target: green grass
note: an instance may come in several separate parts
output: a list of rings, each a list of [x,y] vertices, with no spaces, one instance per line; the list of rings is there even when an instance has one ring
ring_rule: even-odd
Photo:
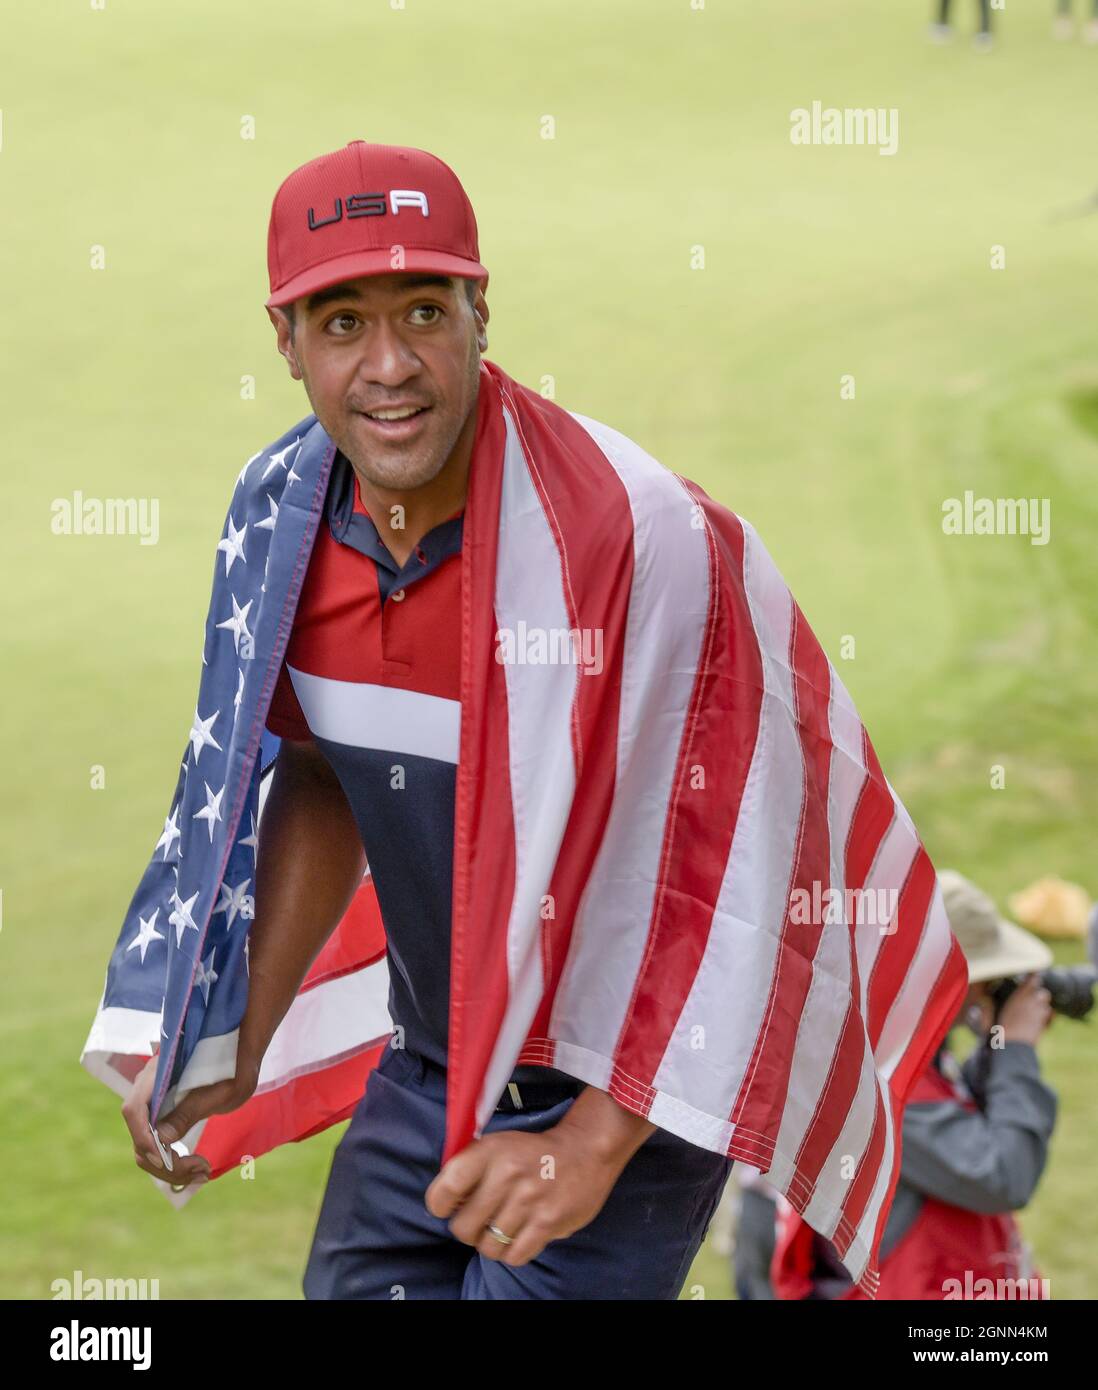
[[[1047,6],[1009,7],[998,52],[926,44],[923,7],[854,0],[775,0],[753,7],[628,0],[545,5],[409,0],[406,10],[348,2],[159,5],[113,0],[102,13],[70,3],[15,7],[4,21],[1,268],[5,314],[0,363],[8,389],[1,604],[6,657],[0,959],[0,1093],[6,1130],[0,1295],[38,1297],[71,1272],[159,1278],[162,1297],[296,1297],[335,1132],[260,1160],[255,1181],[220,1180],[180,1216],[135,1172],[115,1100],[76,1067],[113,939],[164,813],[191,715],[216,532],[240,464],[309,408],[278,355],[264,309],[266,220],[274,188],[296,164],[356,137],[429,147],[455,166],[476,205],[490,281],[489,357],[535,388],[551,375],[560,403],[611,423],[756,524],[859,705],[883,763],[940,865],[958,866],[999,895],[1052,871],[1098,889],[1091,860],[1098,780],[1094,468],[1098,462],[1098,360],[1089,305],[1098,245],[1098,216],[1060,217],[1098,187],[1091,141],[1098,52],[1050,41]],[[1095,1027],[1059,1022],[1041,1049],[1063,1107],[1048,1173],[1023,1225],[1057,1297],[1092,1297],[1098,1285],[1093,1177]],[[900,152],[791,146],[788,113],[815,101],[900,109]],[[89,495],[160,498],[160,543],[52,536],[49,503],[80,488]],[[1052,543],[941,534],[941,500],[970,488],[978,495],[1050,498]],[[705,1250],[689,1283],[728,1297],[726,1263]],[[1006,246],[1006,270],[988,269],[991,245]],[[91,246],[106,247],[106,271],[88,269]],[[843,374],[856,376],[856,400],[838,398]],[[91,766],[106,768],[106,789],[90,790]],[[856,637],[856,658],[839,660],[843,635]],[[538,138],[545,114],[556,117],[556,139]],[[256,118],[256,140],[238,138],[245,115]],[[242,376],[255,376],[255,400],[240,399]],[[1006,768],[1005,788],[990,790],[992,765]],[[692,247],[705,247],[705,270],[690,269]]]

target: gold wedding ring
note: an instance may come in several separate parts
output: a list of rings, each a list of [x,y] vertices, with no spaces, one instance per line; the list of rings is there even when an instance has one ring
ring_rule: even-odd
[[[496,1240],[505,1245],[511,1244],[513,1239],[502,1232],[498,1227],[493,1224],[489,1223],[486,1228],[489,1232]]]

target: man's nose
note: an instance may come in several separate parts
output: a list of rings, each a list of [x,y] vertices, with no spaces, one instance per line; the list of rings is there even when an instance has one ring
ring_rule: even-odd
[[[363,336],[363,350],[358,373],[371,381],[390,386],[398,386],[419,371],[421,365],[417,355],[395,326],[382,319],[373,324]]]

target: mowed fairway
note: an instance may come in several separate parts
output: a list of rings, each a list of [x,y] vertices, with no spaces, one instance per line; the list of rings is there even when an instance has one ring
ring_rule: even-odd
[[[489,356],[521,381],[623,431],[756,525],[857,702],[883,764],[940,865],[956,865],[1000,896],[1049,871],[1098,889],[1093,850],[1098,800],[1095,525],[1098,454],[1097,214],[1062,217],[1098,190],[1098,50],[1051,42],[1046,5],[1010,6],[997,52],[927,45],[925,3],[779,0],[756,6],[625,0],[534,5],[409,0],[405,10],[341,0],[162,5],[110,0],[102,13],[73,4],[8,6],[3,22],[0,276],[6,432],[2,520],[4,665],[0,1093],[4,1138],[0,1296],[44,1298],[59,1277],[159,1278],[161,1298],[296,1298],[336,1131],[258,1161],[254,1181],[223,1177],[177,1214],[135,1168],[115,1098],[76,1065],[120,921],[164,819],[192,717],[215,544],[241,463],[309,411],[301,385],[290,380],[263,307],[267,214],[276,185],[297,164],[357,137],[429,148],[452,164],[474,200],[490,282]],[[1023,1224],[1057,1298],[1098,1293],[1098,1218],[1093,1199],[1098,1027],[1058,1021],[1040,1051],[1062,1105],[1050,1166]],[[942,500],[974,494],[1051,499],[1051,541],[942,535]],[[790,111],[813,104],[899,109],[899,151],[791,145]],[[159,541],[51,534],[51,502],[85,496],[159,499]],[[683,1296],[729,1297],[726,1262],[704,1250]],[[1005,247],[1006,269],[990,269],[992,245]]]

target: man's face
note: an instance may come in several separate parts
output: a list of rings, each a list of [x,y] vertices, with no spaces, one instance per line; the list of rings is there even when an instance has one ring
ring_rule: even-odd
[[[486,349],[487,306],[481,289],[471,306],[462,280],[427,273],[401,272],[358,278],[296,300],[292,337],[287,316],[278,309],[268,309],[293,378],[303,381],[312,408],[323,428],[360,474],[377,488],[405,492],[430,482],[443,469],[464,429],[473,429],[481,353]],[[406,419],[371,419],[375,412],[415,407],[418,413]]]

